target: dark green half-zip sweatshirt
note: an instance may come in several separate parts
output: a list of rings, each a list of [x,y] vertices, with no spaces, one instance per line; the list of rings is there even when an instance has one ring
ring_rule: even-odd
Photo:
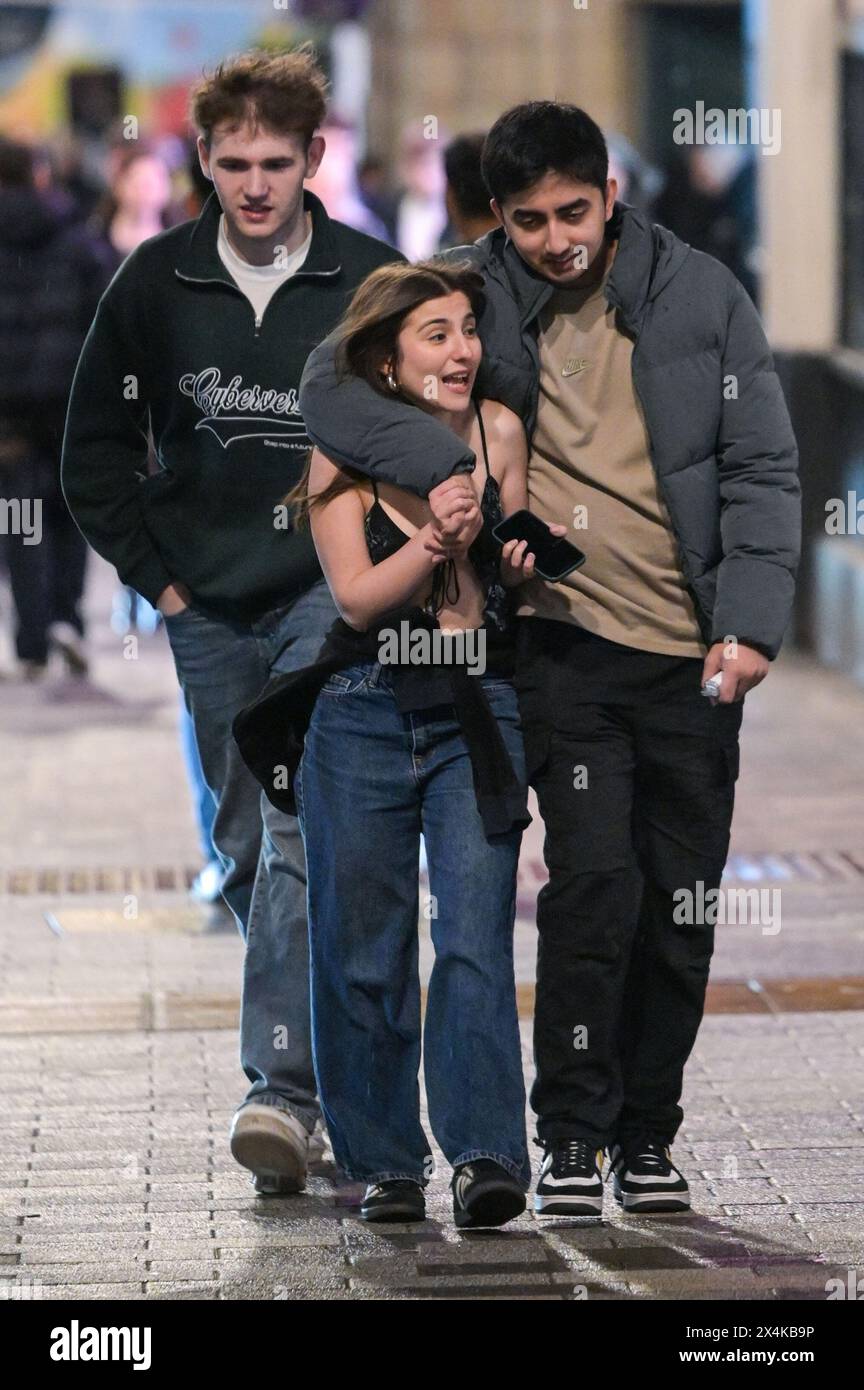
[[[115,566],[121,579],[153,602],[172,581],[186,584],[199,607],[227,617],[249,620],[301,593],[322,576],[309,531],[286,530],[281,500],[300,477],[310,443],[296,397],[308,353],[335,327],[360,282],[379,264],[403,258],[388,245],[330,219],[318,197],[306,190],[303,204],[313,213],[313,235],[306,262],[275,293],[257,326],[254,308],[229,275],[216,250],[220,207],[214,192],[198,218],[148,240],[126,259],[103,296],[80,357],[70,399],[62,458],[62,486],[74,519],[93,548]],[[148,426],[152,433],[159,469],[148,477]]]

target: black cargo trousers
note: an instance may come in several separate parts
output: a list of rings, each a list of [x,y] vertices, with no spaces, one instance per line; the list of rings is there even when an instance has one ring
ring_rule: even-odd
[[[536,1080],[531,1093],[539,1140],[586,1137],[598,1147],[647,1139],[670,1145],[680,1125],[683,1071],[701,1022],[714,937],[711,890],[718,889],[729,845],[743,704],[713,705],[700,694],[702,659],[661,655],[613,643],[566,622],[524,617],[518,623],[516,678],[530,779],[545,827],[544,855],[550,879],[537,899],[538,954],[534,1038]]]

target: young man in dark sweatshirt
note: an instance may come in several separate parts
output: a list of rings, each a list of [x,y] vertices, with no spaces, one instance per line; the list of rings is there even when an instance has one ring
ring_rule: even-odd
[[[81,356],[70,401],[63,456],[63,486],[70,509],[89,543],[115,566],[120,578],[161,609],[207,780],[219,803],[212,835],[226,871],[223,892],[246,942],[241,1023],[241,1060],[251,1087],[231,1126],[234,1158],[254,1172],[258,1191],[294,1191],[304,1187],[310,1138],[320,1117],[310,1045],[305,865],[297,820],[273,809],[240,759],[230,729],[236,713],[260,692],[269,677],[310,663],[336,613],[308,532],[294,533],[282,499],[300,476],[309,444],[296,396],[307,355],[337,323],[357,286],[377,265],[401,257],[385,244],[329,219],[321,201],[303,187],[324,156],[324,140],[314,134],[325,116],[325,81],[306,49],[285,55],[248,54],[222,65],[194,92],[193,109],[202,167],[216,188],[198,218],[146,242],[127,259],[104,295]],[[152,432],[159,470],[147,477],[148,430]]]
[[[529,441],[528,507],[543,519],[569,525],[587,562],[557,584],[535,579],[520,590],[517,679],[528,766],[543,819],[549,881],[538,898],[538,964],[534,1037],[537,1075],[531,1096],[544,1152],[534,1205],[545,1214],[600,1215],[603,1202],[602,1150],[608,1149],[613,1192],[629,1212],[686,1210],[690,1192],[669,1151],[680,1124],[683,1071],[700,1026],[713,943],[718,889],[729,843],[744,696],[770,671],[790,615],[800,540],[796,444],[765,336],[748,295],[728,270],[628,207],[616,203],[603,134],[584,111],[562,103],[532,102],[508,111],[495,123],[484,145],[482,168],[500,228],[447,258],[469,259],[484,276],[486,304],[477,324],[484,351],[477,389],[520,413]],[[332,341],[312,353],[300,391],[310,436],[327,456],[422,494],[474,464],[473,454],[427,413],[382,399],[367,383],[334,374]],[[704,698],[700,684],[722,673],[719,700]]]

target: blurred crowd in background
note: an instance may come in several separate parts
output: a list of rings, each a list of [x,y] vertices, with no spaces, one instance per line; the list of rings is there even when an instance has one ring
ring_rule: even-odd
[[[40,683],[51,668],[79,681],[89,674],[83,605],[88,550],[66,507],[60,487],[60,457],[66,405],[78,356],[101,294],[124,259],[144,240],[198,214],[213,188],[200,169],[194,137],[127,129],[120,120],[93,137],[62,127],[44,141],[0,130],[0,497],[6,507],[20,506],[19,525],[6,525],[0,535],[0,580],[7,571],[10,611],[0,615],[13,632],[14,659],[0,679]],[[419,120],[403,126],[389,160],[367,146],[364,131],[334,105],[323,129],[327,152],[311,186],[332,217],[395,246],[412,262],[477,239],[496,226],[480,171],[484,130],[430,132]],[[620,196],[728,265],[756,298],[754,152],[739,146],[704,146],[681,150],[679,162],[661,171],[616,131],[607,131],[611,176],[618,181]],[[194,892],[216,919],[230,920],[219,895],[221,872],[209,838],[215,804],[203,778],[188,715],[181,703],[180,730],[205,865]],[[108,618],[115,634],[156,632],[162,616],[135,591],[117,586]],[[39,363],[38,378],[28,379],[21,363]],[[28,518],[27,506],[41,498],[41,516]]]

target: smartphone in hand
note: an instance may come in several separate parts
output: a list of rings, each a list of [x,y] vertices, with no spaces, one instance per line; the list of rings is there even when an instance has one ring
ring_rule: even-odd
[[[492,534],[502,544],[515,539],[528,541],[528,550],[535,555],[535,573],[548,581],[556,582],[584,564],[586,557],[584,553],[564,538],[554,536],[546,523],[525,508],[515,512],[493,528]]]

